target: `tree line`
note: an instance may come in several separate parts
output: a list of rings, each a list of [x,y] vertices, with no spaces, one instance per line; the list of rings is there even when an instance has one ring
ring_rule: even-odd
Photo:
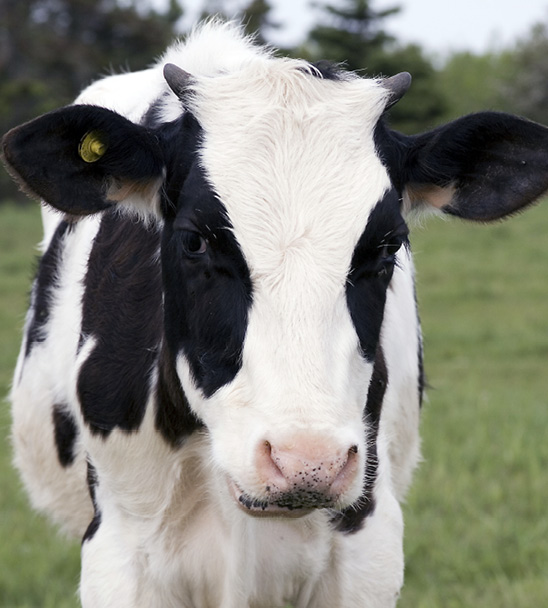
[[[413,85],[402,103],[393,108],[390,118],[392,127],[407,133],[422,131],[457,116],[482,109],[493,109],[514,112],[548,124],[548,25],[536,25],[527,37],[510,48],[480,55],[464,52],[453,54],[439,68],[418,44],[403,44],[386,32],[385,20],[400,10],[397,6],[383,10],[376,10],[374,0],[340,0],[335,4],[325,0],[317,7],[318,21],[296,48],[280,49],[283,54],[315,61],[326,59],[370,76],[389,75],[405,70],[413,74]],[[118,71],[143,69],[162,53],[174,38],[184,36],[185,0],[170,0],[163,9],[155,8],[145,0],[0,0],[0,133],[35,116],[71,102],[81,90],[99,76]],[[248,0],[236,16],[250,33],[256,33],[259,41],[270,42],[273,33],[279,25],[273,20],[271,0]],[[0,175],[0,201],[19,196],[11,181],[3,171]],[[214,14],[223,15],[225,3],[221,0],[206,0],[202,17]]]

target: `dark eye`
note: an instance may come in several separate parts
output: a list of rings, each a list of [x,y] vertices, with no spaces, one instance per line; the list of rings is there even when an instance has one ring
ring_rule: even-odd
[[[388,243],[384,243],[379,246],[380,257],[383,259],[391,258],[398,252],[401,247],[402,243],[401,241],[396,240]]]
[[[184,252],[190,257],[197,257],[203,255],[207,250],[207,241],[202,235],[195,231],[187,230],[180,230],[180,236],[182,241]]]
[[[391,275],[394,267],[396,254],[399,250],[401,248],[402,242],[399,238],[392,238],[389,242],[385,242],[378,246],[378,251],[379,259],[376,275],[379,277],[387,276]]]

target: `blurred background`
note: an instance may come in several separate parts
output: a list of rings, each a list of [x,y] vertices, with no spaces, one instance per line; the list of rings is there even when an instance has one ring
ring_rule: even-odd
[[[137,70],[149,66],[175,37],[182,36],[199,19],[215,13],[241,20],[249,32],[257,32],[259,39],[279,46],[282,53],[312,60],[330,59],[369,76],[390,75],[405,69],[413,74],[413,86],[402,104],[397,105],[392,113],[392,127],[409,133],[423,130],[467,112],[488,108],[511,111],[548,124],[548,5],[542,0],[463,0],[453,6],[434,0],[86,0],[0,0],[0,132],[49,110],[71,102],[81,89],[102,75],[121,70]],[[0,201],[20,196],[4,172],[0,178]]]
[[[454,6],[434,0],[66,0],[0,0],[0,132],[42,113],[71,102],[81,89],[102,75],[121,70],[137,70],[149,66],[175,37],[182,36],[199,19],[215,13],[244,21],[249,32],[257,32],[259,40],[275,44],[283,53],[313,60],[330,59],[369,76],[390,75],[403,70],[413,73],[413,86],[402,104],[397,105],[392,113],[392,127],[409,133],[423,130],[467,112],[489,108],[514,112],[548,124],[548,6],[544,0],[462,0]],[[0,178],[0,201],[19,196],[4,172]]]
[[[411,232],[417,267],[419,300],[424,324],[429,397],[423,411],[422,430],[424,459],[405,507],[407,573],[401,608],[538,608],[547,604],[548,592],[548,316],[548,205],[543,203],[508,222],[485,227],[435,219]],[[123,70],[139,70],[153,63],[175,37],[182,37],[198,19],[214,13],[241,20],[248,31],[280,48],[280,53],[313,60],[330,59],[368,76],[391,75],[404,70],[413,73],[413,87],[391,113],[391,126],[407,133],[422,131],[466,113],[486,109],[509,111],[548,124],[548,0],[461,0],[451,3],[434,0],[59,0],[0,0],[0,132],[73,100],[80,90],[102,75]],[[80,543],[63,540],[47,522],[31,511],[10,463],[8,404],[0,407],[0,608],[76,608]],[[25,199],[0,168],[0,395],[7,394],[20,342],[37,243],[41,236],[39,206]]]

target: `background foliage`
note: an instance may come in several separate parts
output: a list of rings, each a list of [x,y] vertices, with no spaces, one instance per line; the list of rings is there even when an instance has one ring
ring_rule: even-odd
[[[316,7],[317,21],[297,48],[283,49],[283,53],[312,60],[327,59],[371,76],[391,75],[404,70],[413,73],[413,85],[402,103],[395,106],[391,114],[391,123],[394,128],[410,133],[422,131],[467,112],[488,109],[511,111],[548,124],[548,24],[537,24],[526,38],[509,48],[478,55],[462,52],[448,57],[440,64],[439,59],[429,57],[417,44],[402,44],[386,32],[384,25],[387,18],[400,10],[397,5],[390,9],[376,10],[374,0],[317,0]],[[100,76],[114,71],[143,69],[152,63],[175,37],[185,34],[185,0],[167,0],[163,11],[150,0],[0,0],[0,133],[49,110],[71,102],[84,87]],[[234,0],[205,0],[203,16],[232,8],[227,17],[242,19],[248,31],[257,33],[259,41],[268,42],[278,25],[271,16],[271,0],[239,0],[240,10],[234,14]],[[0,171],[0,201],[22,197],[4,171]]]
[[[426,365],[431,386],[422,421],[424,463],[419,470],[405,509],[407,570],[402,608],[531,608],[545,605],[548,594],[548,519],[546,515],[548,455],[548,401],[545,371],[548,356],[546,256],[548,206],[544,204],[509,222],[489,227],[434,221],[412,233],[418,268],[418,290],[425,331]],[[417,45],[403,45],[385,32],[385,18],[395,10],[376,11],[372,0],[342,0],[333,6],[322,2],[316,23],[298,48],[282,51],[313,60],[328,58],[370,75],[390,75],[406,69],[414,75],[413,88],[392,112],[391,125],[408,133],[427,129],[462,114],[488,108],[511,111],[548,123],[548,24],[539,24],[516,46],[479,55],[462,52],[440,59],[430,57]],[[94,79],[113,70],[144,68],[162,52],[174,35],[183,35],[184,1],[171,0],[163,12],[143,0],[0,0],[0,132],[71,100]],[[65,540],[30,509],[10,463],[8,407],[0,408],[0,606],[15,608],[74,607],[79,568],[79,545]],[[38,207],[8,204],[18,196],[8,177],[0,173],[0,395],[7,394],[18,349],[36,245],[41,235]],[[258,31],[261,39],[268,42],[275,28],[269,0],[252,0],[240,11],[249,31]],[[223,12],[223,0],[207,1],[206,13]]]

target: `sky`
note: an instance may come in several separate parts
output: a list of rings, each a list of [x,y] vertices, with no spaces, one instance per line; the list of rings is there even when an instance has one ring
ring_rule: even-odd
[[[398,6],[402,9],[398,15],[385,19],[384,28],[403,42],[417,42],[430,53],[444,56],[453,51],[469,50],[480,53],[492,49],[496,50],[508,45],[527,34],[534,23],[541,22],[548,22],[548,0],[372,0],[372,7],[377,10]],[[294,43],[299,41],[314,20],[314,9],[310,8],[311,0],[272,0],[272,5],[276,7],[274,16],[285,24],[284,31],[273,34],[274,43]],[[321,3],[327,2],[336,4],[338,0],[320,0]]]

